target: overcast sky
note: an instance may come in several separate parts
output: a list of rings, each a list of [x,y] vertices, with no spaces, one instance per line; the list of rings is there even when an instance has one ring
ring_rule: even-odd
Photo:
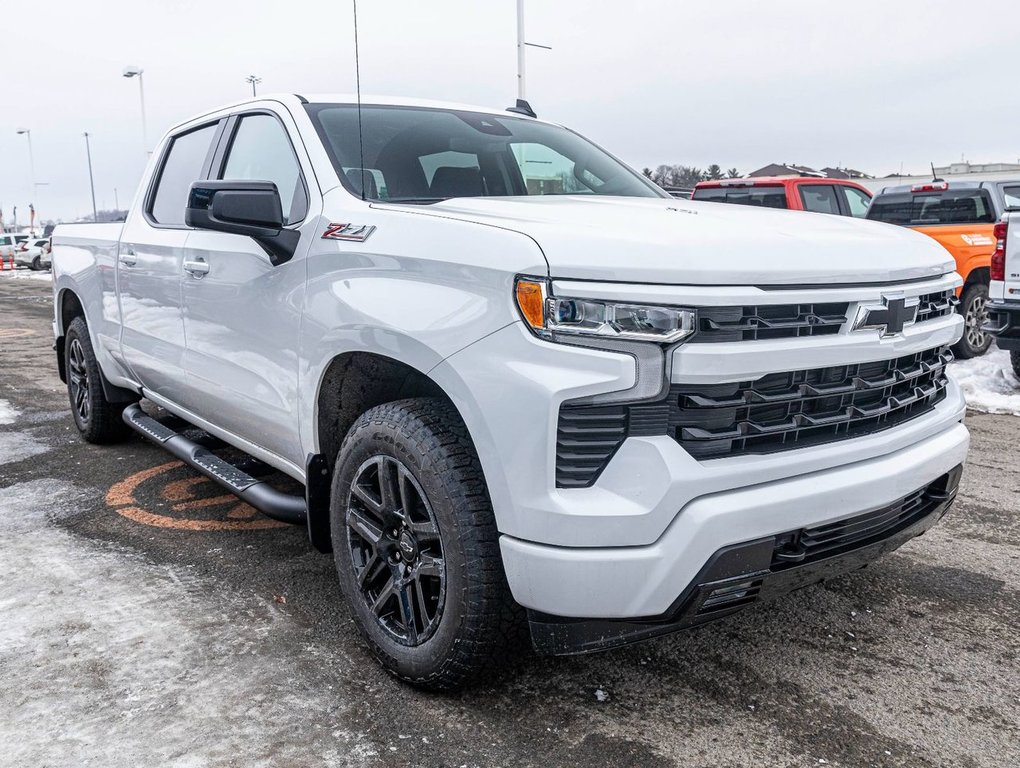
[[[527,37],[554,50],[528,50],[528,97],[539,115],[579,130],[639,169],[665,162],[750,170],[770,162],[850,166],[878,175],[959,160],[1016,162],[1020,156],[1020,115],[1015,82],[1020,3],[1002,0],[973,4],[950,1],[854,0],[845,4],[812,0],[630,0],[526,0]],[[27,140],[15,130],[30,128],[35,154],[36,203],[41,216],[71,218],[91,211],[83,131],[91,132],[97,205],[112,209],[116,187],[122,208],[129,204],[145,163],[137,82],[120,76],[126,64],[143,66],[150,146],[174,123],[219,104],[245,98],[249,88],[243,78],[252,71],[263,78],[260,92],[351,92],[354,86],[351,0],[216,0],[33,0],[14,29],[10,3],[4,2],[5,37],[0,62],[3,102],[0,112],[0,201],[8,224],[13,204],[24,222],[32,199]],[[515,0],[359,0],[363,93],[423,97],[504,107],[516,96]]]

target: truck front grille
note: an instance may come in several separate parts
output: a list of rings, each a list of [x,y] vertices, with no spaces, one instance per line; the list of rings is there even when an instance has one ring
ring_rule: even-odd
[[[915,322],[920,323],[950,315],[959,302],[953,289],[945,291],[927,294],[920,296],[920,301]]]
[[[669,429],[675,438],[694,458],[703,459],[750,453],[767,453],[855,437],[895,426],[929,410],[944,397],[947,383],[945,368],[952,356],[946,347],[884,361],[772,374],[752,382],[712,385],[674,385],[669,392],[678,409],[670,415]]]
[[[732,342],[792,338],[836,334],[847,320],[848,302],[836,303],[772,305],[698,308],[698,331],[687,343]]]
[[[556,459],[556,485],[562,488],[590,487],[628,436],[671,436],[693,457],[700,460],[790,450],[861,436],[896,426],[928,412],[945,397],[948,380],[944,369],[953,357],[946,346],[890,360],[770,374],[754,381],[723,384],[672,385],[664,401],[606,406],[563,404],[559,412]]]

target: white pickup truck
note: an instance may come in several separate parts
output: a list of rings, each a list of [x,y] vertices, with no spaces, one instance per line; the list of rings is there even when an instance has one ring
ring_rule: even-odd
[[[984,329],[995,336],[998,348],[1009,351],[1011,366],[1015,375],[1020,379],[1020,209],[1008,209],[994,228],[995,250],[991,259],[988,312],[988,323]]]
[[[452,689],[486,672],[525,626],[539,651],[562,654],[597,650],[713,620],[792,589],[857,568],[932,526],[955,497],[968,447],[964,401],[945,369],[964,322],[952,309],[960,279],[947,252],[930,238],[898,227],[850,219],[675,200],[579,134],[536,118],[525,102],[507,111],[425,102],[283,95],[210,111],[172,129],[160,143],[124,225],[61,225],[54,235],[55,334],[61,375],[68,385],[74,420],[86,440],[103,444],[136,430],[271,516],[307,525],[312,546],[334,554],[344,597],[371,650],[394,675],[427,688]],[[141,409],[141,397],[303,483],[304,496],[288,495],[239,469]]]

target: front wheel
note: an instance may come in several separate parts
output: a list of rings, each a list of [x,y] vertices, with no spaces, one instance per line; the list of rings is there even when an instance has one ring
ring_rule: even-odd
[[[1020,379],[1020,350],[1012,350],[1010,353],[1011,366],[1014,373],[1017,378]]]
[[[115,404],[107,400],[102,386],[101,371],[92,346],[86,322],[83,317],[77,317],[70,323],[65,336],[65,361],[68,390],[73,418],[83,438],[88,442],[98,444],[116,442],[127,436],[129,429],[120,418],[126,404]]]
[[[987,303],[989,295],[988,286],[984,284],[972,283],[965,288],[961,296],[960,305],[960,311],[965,321],[963,336],[954,348],[955,356],[960,359],[968,359],[982,355],[987,351],[992,342],[991,335],[982,330],[988,319]]]
[[[437,399],[410,399],[382,405],[365,412],[350,429],[339,452],[333,476],[330,513],[333,548],[340,583],[355,622],[377,659],[388,671],[408,682],[432,690],[455,690],[495,668],[520,635],[523,612],[512,600],[503,570],[495,522],[481,468],[465,426],[453,406]]]

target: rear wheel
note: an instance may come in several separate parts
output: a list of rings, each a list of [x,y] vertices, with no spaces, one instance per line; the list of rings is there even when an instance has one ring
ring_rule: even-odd
[[[964,318],[965,324],[963,336],[954,348],[955,356],[961,359],[967,359],[982,355],[987,351],[992,341],[992,336],[982,330],[988,319],[987,303],[989,294],[987,285],[978,283],[970,283],[963,291],[960,302],[960,311]]]
[[[339,452],[331,492],[331,533],[339,580],[356,624],[378,660],[391,673],[412,684],[435,690],[453,690],[494,669],[520,635],[523,611],[513,602],[502,567],[495,522],[480,465],[464,425],[452,405],[436,399],[410,399],[382,405],[368,411],[353,424]]]
[[[39,271],[42,269],[41,256],[38,255],[34,257],[30,267],[33,271]]]
[[[70,324],[65,336],[65,359],[68,391],[73,417],[82,436],[87,442],[101,444],[114,442],[125,438],[130,431],[120,418],[126,403],[115,404],[108,401],[103,391],[100,368],[93,349],[85,320],[78,316]]]

